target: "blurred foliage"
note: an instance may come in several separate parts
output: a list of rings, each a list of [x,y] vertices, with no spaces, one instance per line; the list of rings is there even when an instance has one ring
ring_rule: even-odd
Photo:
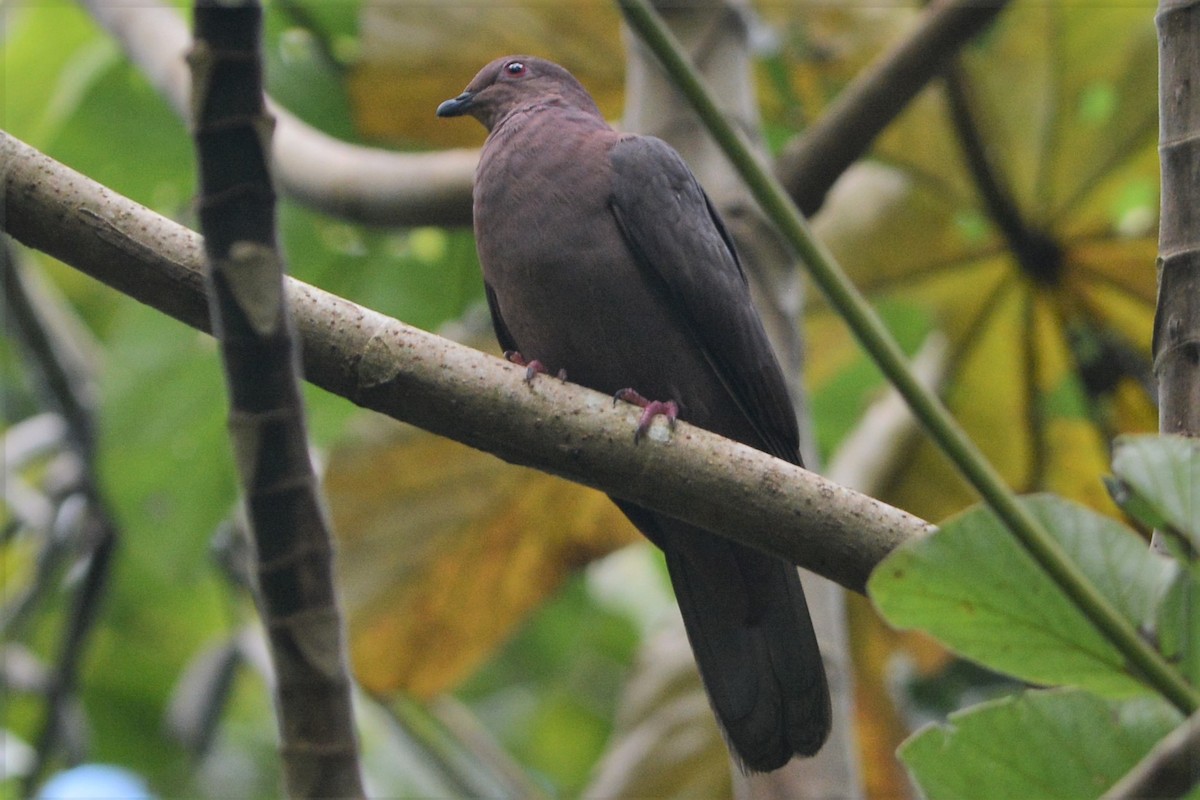
[[[755,4],[761,20],[751,31],[759,41],[758,82],[765,137],[773,152],[814,121],[846,85],[878,55],[896,42],[901,32],[913,23],[920,10],[919,5],[846,3],[817,7],[802,0],[769,0]]]
[[[570,573],[614,549],[637,540],[637,533],[604,495],[531,470],[507,465],[493,456],[408,427],[371,425],[368,430],[334,450],[325,485],[339,537],[344,606],[350,626],[351,656],[357,676],[367,690],[383,694],[400,689],[426,700],[461,683],[528,615],[558,590]]]
[[[433,115],[439,102],[459,94],[479,69],[494,58],[512,53],[531,53],[560,62],[586,82],[602,110],[611,119],[620,117],[624,58],[615,5],[607,2],[518,4],[485,0],[469,4],[441,3],[366,4],[362,9],[359,59],[353,67],[349,83],[356,123],[363,136],[402,145],[440,148],[481,144],[486,133],[476,125],[447,125]]]
[[[1011,258],[969,174],[939,86],[927,90],[836,189],[816,225],[910,352],[936,329],[953,338],[949,403],[1012,482],[1022,489],[1049,488],[1112,511],[1099,481],[1111,433],[1147,427],[1153,418],[1136,369],[1148,357],[1157,205],[1154,112],[1154,43],[1150,9],[1017,4],[965,55],[963,68],[983,146],[1025,221],[1057,242],[1064,253],[1059,281],[1039,284]],[[331,453],[328,473],[356,666],[365,685],[382,693],[403,685],[420,697],[452,689],[535,784],[572,796],[587,787],[592,768],[659,709],[672,708],[678,720],[705,719],[676,688],[626,699],[613,742],[614,715],[637,645],[651,628],[642,611],[606,601],[595,576],[607,569],[641,603],[657,609],[665,582],[660,571],[628,573],[613,560],[572,579],[580,566],[630,539],[629,528],[601,497],[416,432],[380,434],[347,402],[307,389],[314,444]],[[60,287],[103,349],[100,476],[122,531],[115,574],[86,660],[82,691],[90,732],[89,759],[128,765],[163,795],[271,796],[274,790],[273,731],[265,687],[245,654],[210,752],[199,761],[163,730],[163,716],[189,665],[240,635],[253,607],[212,555],[214,534],[236,507],[222,383],[211,341],[67,268],[35,255],[28,258]],[[437,122],[436,103],[458,93],[482,64],[500,53],[530,51],[563,61],[590,87],[611,119],[621,114],[623,58],[617,15],[609,3],[371,4],[276,0],[267,15],[269,88],[276,100],[310,124],[343,139],[421,148],[479,144],[479,126]],[[4,128],[37,148],[163,214],[190,224],[194,183],[187,131],[107,37],[71,4],[29,4],[3,11]],[[431,330],[479,306],[482,288],[469,231],[382,231],[328,219],[284,201],[280,233],[296,277]],[[766,136],[776,148],[822,113],[841,88],[914,19],[915,7],[762,2],[754,28]],[[935,681],[953,667],[930,640],[892,633],[860,602],[852,602],[861,730],[871,794],[892,797],[907,790],[891,750],[921,716],[920,700],[894,703],[897,669]],[[822,450],[831,452],[883,386],[881,378],[815,296],[808,327],[808,379]],[[971,498],[935,452],[923,443],[897,472],[884,498],[934,520],[960,510]],[[369,772],[384,786],[417,794],[452,785],[397,775],[394,763],[436,763],[399,730],[407,723],[371,721],[364,736]],[[619,785],[645,787],[661,764],[675,765],[710,789],[727,783],[725,765],[704,775],[683,767],[707,745],[688,742],[656,764],[606,766]],[[9,345],[0,343],[4,423],[7,427],[37,409]],[[3,727],[27,739],[36,729],[37,703],[24,695],[6,706]],[[28,644],[44,659],[65,609],[56,595]],[[29,563],[14,542],[3,550],[5,576]],[[1180,582],[1166,605],[1177,612],[1195,592]]]
[[[184,669],[203,648],[239,627],[253,608],[231,585],[210,553],[214,532],[236,507],[235,485],[226,433],[224,387],[212,341],[74,271],[36,254],[27,254],[26,263],[49,274],[91,331],[102,351],[99,462],[101,486],[118,519],[121,542],[99,626],[86,652],[82,690],[92,759],[132,766],[161,793],[240,797],[274,793],[274,730],[261,681],[236,692],[211,757],[224,767],[190,763],[184,748],[164,733],[163,711]],[[36,4],[4,11],[4,129],[55,158],[163,214],[191,224],[194,183],[191,145],[182,123],[84,12],[68,4]],[[413,323],[433,328],[482,300],[482,288],[470,233],[435,230],[379,231],[346,224],[285,203],[280,210],[280,235],[296,276]],[[342,14],[315,3],[268,14],[271,89],[301,116],[335,134],[352,137],[341,69],[324,56],[323,35],[353,36],[357,14],[351,4],[338,4]],[[317,444],[333,442],[356,411],[349,403],[307,387],[312,432]],[[6,339],[1,349],[6,371],[4,409],[6,426],[31,413],[37,402],[6,375],[19,367]],[[43,658],[52,659],[53,630],[63,622],[63,596],[52,593],[31,645]],[[6,710],[4,726],[27,738],[34,735],[41,716],[36,703],[23,699]],[[297,26],[296,17],[321,20],[328,28],[310,32]],[[270,761],[270,769],[239,767],[252,754]],[[22,562],[11,545],[4,550],[6,568]],[[223,780],[204,780],[209,771],[226,775]]]

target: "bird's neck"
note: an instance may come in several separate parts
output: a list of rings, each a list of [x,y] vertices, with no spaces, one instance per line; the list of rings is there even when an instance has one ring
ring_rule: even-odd
[[[558,96],[539,98],[523,105],[516,106],[503,115],[491,126],[489,138],[498,138],[506,141],[528,129],[537,127],[542,124],[550,124],[582,130],[597,130],[610,128],[589,97],[586,107]]]

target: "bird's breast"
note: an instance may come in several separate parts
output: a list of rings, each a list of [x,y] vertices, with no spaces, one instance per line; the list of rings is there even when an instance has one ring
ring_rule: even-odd
[[[627,386],[671,400],[684,391],[669,380],[694,349],[661,297],[649,286],[626,244],[610,208],[612,172],[608,165],[608,149],[614,136],[560,129],[548,145],[546,136],[529,136],[526,128],[502,140],[490,139],[482,158],[475,185],[475,233],[484,278],[493,291],[502,321],[524,356],[541,360],[552,372],[564,367],[570,379],[608,393]]]
[[[485,277],[491,285],[534,287],[539,285],[556,292],[591,292],[613,260],[612,244],[618,233],[607,203],[611,193],[611,171],[605,169],[606,150],[593,131],[573,129],[551,133],[543,129],[545,120],[534,118],[510,130],[498,129],[486,144],[476,177],[474,204],[476,241]]]

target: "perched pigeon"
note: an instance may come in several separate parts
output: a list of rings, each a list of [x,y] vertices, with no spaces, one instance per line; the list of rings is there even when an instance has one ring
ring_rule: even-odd
[[[782,374],[751,300],[747,282],[731,240],[713,206],[680,156],[662,140],[612,130],[583,86],[561,66],[533,56],[507,56],[486,65],[460,95],[439,105],[438,116],[472,115],[490,131],[477,169],[474,191],[474,228],[495,330],[502,347],[584,386],[640,402],[646,409],[641,430],[658,414],[674,416],[799,465],[797,424]],[[663,553],[698,666],[715,714],[738,762],[749,771],[768,771],[821,749],[830,728],[830,703],[823,665],[796,569],[786,561],[618,499],[618,506]]]

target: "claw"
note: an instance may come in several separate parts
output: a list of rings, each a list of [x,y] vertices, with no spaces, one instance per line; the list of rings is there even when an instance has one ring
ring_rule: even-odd
[[[643,411],[634,433],[634,440],[636,444],[646,434],[656,416],[662,416],[666,417],[670,430],[674,431],[679,409],[675,401],[670,400],[666,401],[648,400],[632,388],[627,388],[616,391],[613,398],[614,404],[618,401],[624,401],[641,407]]]
[[[529,361],[526,360],[519,351],[511,350],[504,353],[505,359],[519,366],[526,366],[526,371],[525,382],[530,383],[537,374],[548,374],[548,370],[541,361],[536,359]],[[556,377],[562,381],[566,381],[566,370],[561,368],[556,372]]]

